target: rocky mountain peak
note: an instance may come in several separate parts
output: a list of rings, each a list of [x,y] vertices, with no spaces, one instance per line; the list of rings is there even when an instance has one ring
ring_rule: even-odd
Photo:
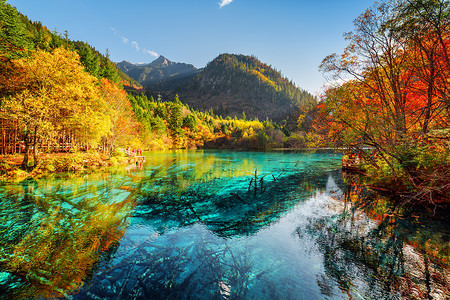
[[[151,66],[168,66],[174,64],[174,63],[163,56],[162,55],[149,64]]]

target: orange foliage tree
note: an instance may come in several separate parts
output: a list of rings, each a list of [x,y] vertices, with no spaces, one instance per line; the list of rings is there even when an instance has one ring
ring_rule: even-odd
[[[450,85],[448,81],[450,69],[450,3],[444,0],[432,1],[414,1],[409,0],[398,2],[394,8],[396,14],[387,25],[389,29],[398,40],[402,40],[406,47],[405,54],[409,56],[409,71],[414,75],[414,81],[411,87],[412,96],[418,102],[416,106],[411,108],[419,116],[423,134],[427,133],[432,125],[443,127],[449,127],[449,112],[450,102],[448,98]],[[441,112],[446,111],[446,116]]]
[[[421,1],[387,1],[373,6],[354,21],[355,31],[345,35],[350,43],[341,56],[333,54],[324,59],[320,67],[322,71],[332,74],[334,79],[340,79],[343,83],[329,88],[325,93],[321,106],[322,128],[327,126],[327,133],[330,138],[350,147],[361,149],[366,146],[376,149],[383,162],[377,165],[378,169],[384,171],[376,173],[380,177],[393,176],[398,178],[402,186],[412,191],[412,198],[425,198],[432,202],[435,196],[444,197],[450,193],[450,186],[445,182],[449,175],[450,162],[448,144],[450,140],[449,121],[449,81],[450,69],[449,58],[450,28],[449,24],[450,6],[448,2],[427,0]],[[383,164],[388,166],[389,171],[383,169]],[[432,176],[429,170],[434,170]]]

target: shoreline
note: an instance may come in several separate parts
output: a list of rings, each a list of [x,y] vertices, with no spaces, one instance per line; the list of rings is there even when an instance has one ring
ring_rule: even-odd
[[[23,159],[23,154],[16,154],[0,155],[0,183],[19,181],[25,180],[31,178],[39,178],[61,173],[84,174],[90,173],[116,165],[125,165],[132,162],[133,157],[113,156],[111,158],[107,155],[97,152],[77,152],[73,153],[67,152],[65,153],[58,153],[44,154],[39,157],[39,164],[35,167],[31,165],[29,170],[24,170],[20,168],[21,163]]]
[[[23,170],[19,167],[23,159],[23,154],[16,154],[0,155],[0,184],[17,183],[29,179],[37,179],[62,174],[78,175],[94,173],[114,166],[126,166],[137,162],[140,158],[134,156],[122,155],[110,156],[100,152],[93,151],[91,152],[73,152],[42,154],[39,158],[39,162],[36,168],[31,166],[29,170]],[[407,201],[413,193],[401,185],[388,186],[383,178],[378,178],[378,180],[366,182],[367,187],[377,193],[387,195],[396,202],[403,205],[408,203],[412,206],[416,205],[428,207],[430,203],[426,203],[422,201]],[[336,151],[343,150],[343,148],[327,148],[276,148],[265,151],[326,151],[332,150]],[[450,203],[446,198],[438,198],[431,204],[449,207]],[[361,170],[349,170],[350,173],[362,175]],[[367,174],[363,174],[364,177],[369,178]],[[233,149],[237,152],[242,150]],[[220,151],[225,149],[215,149]],[[155,151],[145,151],[150,153]],[[185,150],[183,149],[174,149],[177,150]],[[215,150],[213,149],[204,149],[207,150]]]

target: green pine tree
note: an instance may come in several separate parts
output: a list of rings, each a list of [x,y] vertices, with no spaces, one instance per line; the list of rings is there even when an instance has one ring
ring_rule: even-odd
[[[181,128],[183,120],[182,115],[182,106],[178,104],[176,102],[171,105],[169,123],[169,128],[172,134],[172,135],[177,136],[181,134]]]
[[[118,71],[116,66],[111,62],[110,57],[109,51],[107,48],[105,56],[102,63],[101,76],[108,79],[109,80],[116,83],[119,81]]]
[[[82,64],[85,68],[87,72],[88,72],[95,77],[100,77],[100,61],[98,56],[97,55],[87,43],[82,43],[80,48],[78,52],[80,56],[80,60]]]
[[[16,9],[10,5],[5,3],[5,0],[0,0],[0,57],[5,57],[8,59],[12,59],[24,56],[32,49],[32,45],[26,33],[25,26],[21,20],[19,15]]]

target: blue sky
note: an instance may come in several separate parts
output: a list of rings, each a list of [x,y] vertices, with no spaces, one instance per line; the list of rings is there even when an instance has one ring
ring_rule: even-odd
[[[14,5],[19,11],[35,21],[40,21],[51,30],[56,29],[59,33],[67,30],[71,39],[86,41],[102,53],[108,48],[113,61],[150,62],[159,55],[163,55],[172,61],[190,63],[199,68],[203,67],[221,53],[231,53],[253,55],[275,68],[302,88],[316,95],[326,82],[318,67],[324,57],[334,52],[341,53],[347,44],[341,35],[353,29],[353,20],[367,8],[373,5],[374,0],[280,0],[276,1],[264,0],[138,0],[123,1],[109,0],[8,0],[7,3]]]

